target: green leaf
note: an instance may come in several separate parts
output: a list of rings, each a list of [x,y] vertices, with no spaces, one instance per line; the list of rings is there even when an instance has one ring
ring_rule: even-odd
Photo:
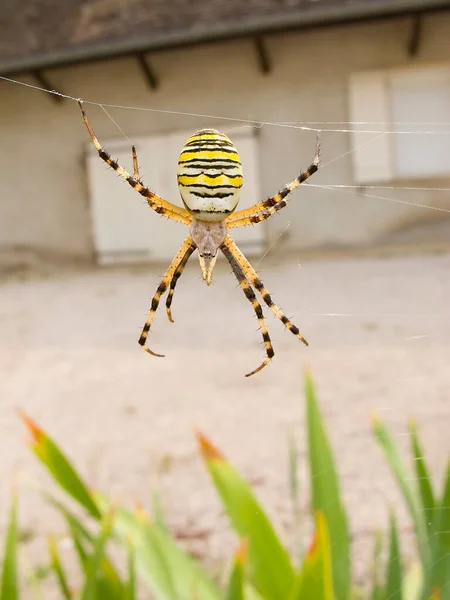
[[[181,550],[173,539],[158,525],[152,523],[142,511],[134,513],[124,508],[117,508],[114,529],[117,537],[124,543],[132,542],[137,567],[151,590],[161,599],[180,600],[223,600],[222,596],[217,588],[195,561]],[[99,506],[107,508],[108,504],[107,499],[98,497]]]
[[[431,590],[436,590],[440,591],[440,600],[450,600],[450,461],[447,468],[442,498],[436,508],[431,534],[432,562]],[[430,588],[426,591],[430,592]]]
[[[53,536],[50,536],[48,542],[49,551],[52,570],[53,570],[57,579],[62,596],[67,600],[72,600],[72,596],[68,582],[59,556],[57,547],[56,542]]]
[[[250,579],[257,589],[266,600],[278,600],[288,597],[294,580],[294,571],[288,554],[274,530],[273,526],[254,495],[250,487],[215,447],[201,433],[197,433],[200,448],[207,467],[235,530],[241,538],[248,538],[249,542],[248,562]]]
[[[245,600],[244,591],[244,568],[246,560],[248,541],[244,538],[235,554],[231,574],[228,583],[225,600]]]
[[[298,575],[290,596],[290,600],[333,600],[332,565],[331,557],[330,540],[325,516],[322,512],[318,512],[316,516],[316,532],[311,546],[305,558],[302,569]]]
[[[417,485],[424,512],[424,517],[427,528],[429,532],[431,531],[432,521],[434,517],[435,501],[430,475],[424,459],[424,455],[418,438],[417,429],[414,423],[411,423],[410,427],[411,439],[411,443],[414,461],[415,472]]]
[[[13,493],[12,501],[9,518],[4,547],[3,568],[0,584],[0,600],[19,600],[19,595],[18,573],[17,558],[18,536],[17,515],[17,494]]]
[[[128,572],[128,580],[125,589],[125,596],[124,600],[136,600],[136,584],[135,561],[135,551],[132,544],[129,539],[127,542]]]
[[[92,546],[93,542],[93,537],[83,524],[80,519],[61,502],[45,492],[44,491],[43,496],[52,506],[58,510],[66,522],[71,536],[73,545],[77,553],[82,570],[84,571],[87,563],[89,550]],[[87,549],[85,548],[85,544],[87,545]]]
[[[135,515],[126,509],[122,508],[117,511],[116,531],[124,542],[130,541],[135,549],[136,561],[152,590],[162,598],[172,600],[177,600],[177,595],[174,578],[175,573],[171,569],[159,537],[160,532],[159,526],[151,524],[144,513],[140,509]]]
[[[61,513],[67,524],[72,540],[73,545],[78,557],[82,571],[87,577],[90,555],[92,554],[95,543],[95,538],[86,528],[77,516],[72,512],[63,504],[48,494],[44,493],[44,497]],[[100,597],[108,598],[108,600],[118,600],[122,598],[124,586],[119,575],[117,570],[105,554],[100,564],[100,571],[97,577],[97,590]]]
[[[312,380],[309,374],[306,374],[305,380],[308,438],[308,445],[310,472],[310,482],[312,493],[312,507],[315,512],[320,511],[324,513],[331,541],[334,590],[336,600],[347,600],[350,594],[351,584],[351,565],[350,542],[347,519],[340,492],[338,477],[332,452],[326,433],[324,424],[318,405]]]
[[[411,482],[413,478],[403,463],[401,459],[392,437],[384,424],[376,419],[373,426],[373,430],[376,438],[383,451],[409,509],[416,533],[417,539],[418,549],[422,562],[425,573],[429,571],[431,558],[427,527],[425,522],[425,518],[420,498]]]
[[[264,599],[254,587],[247,579],[244,583],[244,596],[245,600],[264,600]]]
[[[383,547],[383,537],[381,532],[378,529],[375,533],[374,542],[372,573],[371,600],[383,600],[384,591],[380,581],[381,561],[381,555]]]
[[[386,585],[385,597],[390,600],[402,600],[402,570],[398,531],[396,521],[394,514],[391,514],[390,523],[390,540],[388,562],[387,566]]]
[[[103,517],[100,531],[94,543],[93,552],[86,564],[86,578],[82,593],[81,594],[81,600],[96,600],[96,594],[100,567],[105,555],[106,544],[111,534],[113,525],[114,515],[112,510]]]
[[[300,506],[299,484],[298,471],[298,451],[295,439],[292,435],[289,438],[289,485],[293,515],[293,524],[292,528],[294,532],[295,538],[298,542],[298,559],[301,560],[303,556],[303,551],[301,531],[301,519],[302,521]]]
[[[31,444],[32,449],[41,462],[47,467],[56,482],[74,499],[95,518],[99,519],[101,516],[90,492],[85,484],[72,465],[54,442],[31,418],[22,413],[22,418],[33,438]]]
[[[423,579],[423,571],[421,563],[417,562],[411,565],[406,574],[403,580],[402,590],[403,596],[406,600],[418,600],[420,599],[424,584]]]

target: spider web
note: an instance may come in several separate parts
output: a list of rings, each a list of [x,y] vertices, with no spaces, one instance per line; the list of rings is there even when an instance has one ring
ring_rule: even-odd
[[[448,455],[448,448],[435,448],[434,434],[444,441],[442,420],[449,424],[448,397],[450,374],[448,359],[450,264],[447,256],[421,256],[412,263],[409,257],[399,256],[383,262],[376,254],[363,260],[350,257],[334,266],[315,269],[310,263],[297,262],[296,267],[301,269],[302,286],[309,291],[302,304],[302,314],[310,314],[309,325],[317,330],[317,342],[323,354],[312,359],[313,369],[327,372],[328,381],[318,378],[319,396],[327,424],[340,423],[338,428],[331,427],[330,435],[342,480],[345,503],[353,506],[349,513],[350,525],[356,536],[358,552],[364,557],[363,566],[355,558],[357,578],[367,580],[367,560],[372,550],[374,529],[387,527],[386,505],[394,503],[402,534],[402,549],[408,560],[416,557],[410,519],[404,507],[398,504],[398,492],[384,464],[373,458],[378,451],[361,427],[368,414],[374,410],[387,421],[405,457],[409,456],[407,422],[409,416],[416,416],[420,425],[424,419],[423,448],[434,447],[425,457],[431,466],[434,484],[442,495],[442,475]],[[123,110],[144,111],[227,122],[234,130],[246,127],[271,127],[318,132],[323,135],[363,133],[374,137],[320,164],[320,173],[331,164],[388,135],[450,135],[450,122],[371,122],[365,121],[271,122],[195,113],[101,103],[83,99],[85,104],[101,107],[123,136],[132,142],[109,112]],[[425,204],[408,199],[409,193],[425,191],[448,194],[450,187],[371,185],[317,184],[312,181],[303,185],[325,191],[337,198],[352,195],[363,201],[396,203],[449,214],[450,208]],[[336,366],[336,357],[342,349],[350,349],[349,356],[354,358],[363,345],[367,350],[357,372],[360,379],[350,393],[350,401],[341,399],[349,395],[341,366]],[[359,498],[367,494],[373,502],[354,507],[352,482],[371,460],[378,462],[368,488],[359,490]],[[75,97],[4,77],[0,78],[5,81],[74,101]],[[256,264],[261,265],[290,226],[288,221]],[[289,511],[289,502],[285,499],[281,502],[280,525],[286,529],[283,519]],[[353,446],[352,455],[341,461],[340,452],[347,442]],[[252,461],[241,460],[240,465],[247,474],[255,475]],[[284,422],[285,429],[294,431],[298,440],[305,434],[303,429]],[[307,476],[303,468],[299,474],[300,490],[307,486]],[[261,490],[261,496],[275,512],[273,502],[266,490]],[[279,347],[293,349],[285,339],[279,336]],[[393,362],[387,365],[382,354],[388,349]],[[433,392],[438,397],[430,412],[428,405]],[[298,304],[298,299],[286,297],[286,305]],[[338,290],[331,299],[327,297],[330,286]],[[250,400],[249,411],[257,410],[257,401]],[[278,278],[278,289],[283,289],[284,277]],[[278,413],[269,411],[268,420],[277,418]],[[306,526],[301,535],[306,540],[310,532]],[[349,416],[339,420],[340,411],[348,412]],[[256,476],[267,476],[263,468],[256,472]],[[282,377],[288,377],[288,369],[282,368]],[[163,490],[170,491],[169,484],[162,483]],[[370,399],[363,397],[371,386]],[[291,267],[288,275],[295,276],[295,269]],[[283,484],[279,479],[274,483],[282,489]],[[380,513],[372,514],[375,503]],[[276,388],[269,388],[268,393],[276,393]],[[258,458],[268,458],[262,451]],[[321,143],[326,147],[326,136]],[[244,419],[247,413],[238,413]]]

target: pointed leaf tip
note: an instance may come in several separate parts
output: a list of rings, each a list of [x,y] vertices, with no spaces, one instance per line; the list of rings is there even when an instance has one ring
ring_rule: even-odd
[[[317,552],[319,547],[319,542],[322,531],[325,525],[325,519],[324,515],[322,511],[317,511],[316,516],[316,528],[314,533],[313,538],[308,549],[307,556],[312,559]]]
[[[220,451],[211,443],[207,437],[202,434],[198,429],[195,432],[200,448],[200,450],[203,456],[207,461],[212,460],[224,460],[224,457]]]
[[[27,427],[33,438],[36,443],[40,443],[41,440],[44,434],[38,425],[24,412],[20,411],[19,414],[22,419]]]
[[[312,559],[317,552],[318,548],[318,543],[319,533],[317,530],[314,534],[313,538],[308,549],[307,556]]]
[[[415,420],[412,416],[409,420],[408,425],[410,431],[412,432],[416,432],[418,428],[416,418]]]
[[[248,548],[248,538],[243,538],[240,543],[235,553],[235,557],[236,561],[242,565],[244,565],[246,561]]]
[[[138,519],[142,522],[149,522],[148,516],[142,504],[137,500],[134,502],[135,508],[135,514]]]

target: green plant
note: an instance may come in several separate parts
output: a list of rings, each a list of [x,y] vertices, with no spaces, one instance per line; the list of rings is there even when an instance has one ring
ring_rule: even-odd
[[[46,491],[42,491],[45,498],[63,517],[73,544],[74,551],[84,577],[81,586],[76,590],[69,582],[56,539],[49,537],[50,570],[64,600],[137,600],[137,580],[141,581],[160,600],[348,600],[352,597],[350,537],[334,459],[311,379],[307,373],[305,383],[307,433],[312,513],[315,525],[315,533],[307,551],[303,552],[299,567],[295,564],[249,485],[202,432],[196,434],[202,457],[231,523],[240,540],[231,562],[226,582],[222,587],[190,556],[180,548],[165,525],[159,500],[155,498],[153,516],[148,515],[142,510],[113,505],[107,496],[92,492],[54,441],[26,415],[22,416],[32,436],[31,449],[75,506],[84,512],[84,518],[75,513],[67,502],[62,502]],[[449,600],[450,588],[450,466],[447,474],[441,498],[431,483],[415,426],[411,426],[411,448],[414,461],[415,477],[404,466],[388,429],[378,419],[374,424],[374,432],[401,489],[415,527],[420,565],[406,571],[403,563],[396,517],[391,514],[386,562],[381,561],[382,534],[377,536],[373,585],[367,597],[373,600]],[[0,600],[15,600],[19,598],[17,558],[18,537],[17,520],[17,498],[14,494],[5,544],[2,576],[0,582]],[[294,508],[299,511],[295,448],[291,443],[290,456],[290,477]],[[110,544],[119,545],[126,557],[126,575],[109,558]]]
[[[450,460],[447,466],[442,497],[434,489],[424,457],[415,424],[410,423],[411,450],[414,468],[414,474],[409,470],[402,460],[391,434],[383,423],[376,419],[373,426],[375,436],[383,451],[408,508],[416,535],[417,548],[420,559],[420,574],[417,578],[417,586],[415,590],[408,588],[409,597],[389,594],[387,598],[411,600],[450,600]],[[400,569],[400,555],[395,525],[395,520],[391,526],[390,543],[392,568],[389,574],[392,579],[398,580],[402,575],[393,571]],[[392,557],[393,552],[399,559]]]
[[[17,566],[18,527],[17,524],[17,496],[15,492],[13,495],[7,531],[5,539],[3,565],[2,575],[0,583],[0,600],[17,600],[19,596],[19,590]]]

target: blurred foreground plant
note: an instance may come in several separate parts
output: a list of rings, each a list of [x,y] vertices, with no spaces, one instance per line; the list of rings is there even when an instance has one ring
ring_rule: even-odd
[[[152,518],[141,509],[135,510],[113,505],[106,497],[92,492],[53,440],[27,416],[22,416],[32,436],[31,448],[60,487],[85,514],[83,520],[69,506],[47,492],[42,494],[63,517],[82,573],[82,582],[76,589],[69,581],[57,541],[53,536],[49,538],[49,563],[63,600],[137,600],[137,577],[160,600],[349,600],[352,594],[350,541],[346,514],[343,505],[334,460],[316,398],[311,378],[306,375],[306,415],[312,513],[316,529],[309,547],[297,567],[250,487],[206,436],[197,431],[200,451],[232,525],[241,541],[234,554],[225,585],[219,586],[194,559],[180,548],[165,526],[159,509]],[[420,565],[404,572],[395,515],[391,515],[387,560],[383,569],[376,563],[371,600],[450,600],[450,466],[441,498],[433,488],[415,427],[410,426],[416,482],[403,464],[389,431],[378,420],[374,424],[374,433],[396,478],[410,512],[415,529]],[[19,598],[17,511],[17,500],[14,494],[4,548],[3,568],[0,583],[0,600],[15,600]],[[109,557],[108,551],[112,543],[126,552],[126,569],[119,569]],[[297,510],[296,462],[291,451],[291,486]],[[380,555],[380,538],[375,556]]]
[[[404,464],[392,437],[386,426],[376,418],[373,425],[374,434],[383,451],[408,508],[416,536],[417,549],[420,559],[420,568],[412,571],[404,580],[404,595],[399,594],[397,582],[402,580],[401,560],[395,518],[391,516],[388,568],[386,585],[382,599],[397,600],[450,600],[450,459],[447,463],[442,496],[434,489],[424,457],[415,424],[411,422],[410,429],[411,448],[414,470],[410,471]]]

